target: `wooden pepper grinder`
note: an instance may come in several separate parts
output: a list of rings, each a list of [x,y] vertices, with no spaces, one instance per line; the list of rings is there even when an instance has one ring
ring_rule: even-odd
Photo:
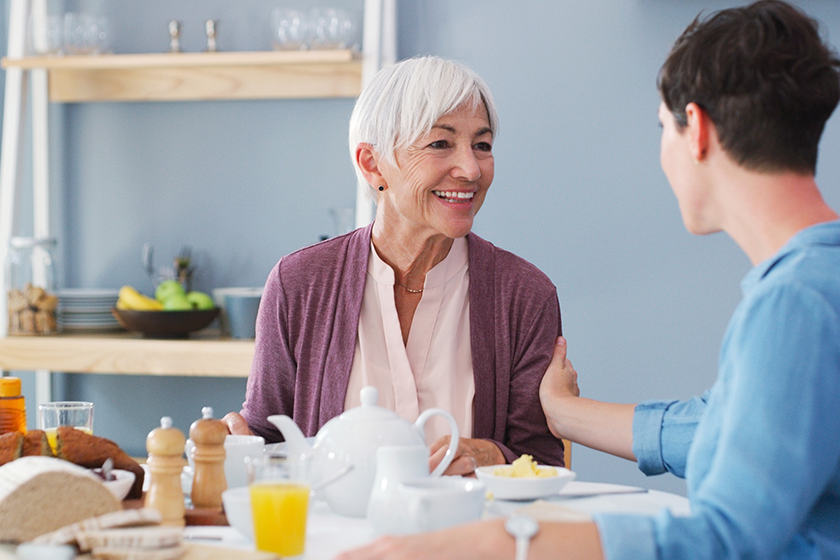
[[[205,406],[202,410],[202,418],[192,423],[189,434],[194,444],[193,455],[195,472],[192,486],[191,497],[194,507],[220,509],[222,505],[221,494],[227,487],[224,469],[225,452],[224,444],[228,431],[224,423],[220,420],[213,419],[213,409]]]
[[[162,525],[179,526],[185,526],[185,509],[184,498],[180,479],[181,473],[186,462],[183,458],[183,454],[185,443],[185,436],[180,430],[172,427],[172,418],[163,416],[160,427],[154,429],[147,435],[146,444],[148,455],[147,463],[149,470],[150,478],[149,489],[146,493],[144,507],[156,509],[162,514]]]

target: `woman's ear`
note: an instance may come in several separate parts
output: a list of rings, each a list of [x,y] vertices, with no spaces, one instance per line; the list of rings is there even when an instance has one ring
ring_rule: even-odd
[[[692,156],[695,162],[699,162],[704,161],[708,154],[709,144],[712,124],[706,112],[695,103],[692,102],[687,105],[685,110],[687,123],[686,127],[689,135],[689,148]]]
[[[379,185],[384,184],[384,179],[380,170],[380,157],[371,144],[367,143],[359,143],[356,148],[355,153],[355,159],[358,166],[365,178],[368,184],[373,185]]]

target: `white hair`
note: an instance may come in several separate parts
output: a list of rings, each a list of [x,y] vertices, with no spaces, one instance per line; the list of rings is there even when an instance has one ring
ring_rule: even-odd
[[[395,151],[407,147],[429,132],[439,119],[466,104],[476,107],[483,104],[487,111],[490,129],[495,137],[498,129],[498,117],[492,95],[486,83],[470,69],[459,63],[434,56],[421,56],[402,61],[379,71],[361,93],[356,102],[349,124],[349,149],[359,182],[367,182],[356,161],[355,152],[359,143],[368,143],[389,163],[396,166]],[[376,188],[369,184],[368,193],[370,198],[375,199]]]

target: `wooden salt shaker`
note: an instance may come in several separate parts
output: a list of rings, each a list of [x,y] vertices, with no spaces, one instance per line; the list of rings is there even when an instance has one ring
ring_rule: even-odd
[[[228,431],[224,423],[220,420],[213,419],[213,409],[205,406],[202,410],[202,418],[192,423],[189,434],[194,444],[193,454],[194,464],[194,476],[191,494],[191,498],[194,508],[206,508],[221,509],[222,505],[221,494],[227,487],[224,469],[225,453],[224,444]]]
[[[159,428],[154,429],[147,435],[146,446],[148,453],[147,463],[150,477],[149,489],[145,497],[144,506],[158,510],[162,516],[162,525],[185,526],[185,506],[180,477],[186,462],[183,458],[183,454],[185,443],[185,436],[180,430],[172,427],[172,419],[168,417],[163,417]]]

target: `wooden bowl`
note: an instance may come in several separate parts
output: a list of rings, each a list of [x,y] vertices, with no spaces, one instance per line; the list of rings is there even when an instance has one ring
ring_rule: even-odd
[[[122,327],[129,331],[140,332],[147,338],[186,338],[192,332],[205,328],[219,315],[220,309],[219,307],[207,310],[175,311],[150,311],[124,310],[112,308],[111,312]]]

